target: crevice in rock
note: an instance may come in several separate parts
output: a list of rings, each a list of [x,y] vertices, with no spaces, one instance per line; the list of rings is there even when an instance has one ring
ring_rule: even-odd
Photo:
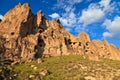
[[[16,33],[12,32],[11,31],[11,35],[14,35]]]
[[[2,19],[0,19],[0,22],[2,22]]]
[[[41,58],[43,55],[44,50],[45,46],[45,44],[44,40],[40,37],[39,36],[38,40],[37,44],[38,43],[35,47],[36,52],[35,56],[36,60],[37,58]]]

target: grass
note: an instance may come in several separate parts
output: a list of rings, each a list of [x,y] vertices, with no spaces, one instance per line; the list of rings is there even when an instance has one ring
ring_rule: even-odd
[[[109,79],[113,80],[116,79],[116,75],[118,79],[120,74],[120,61],[116,61],[107,59],[103,59],[103,60],[96,62],[98,61],[91,61],[87,59],[84,59],[82,56],[78,55],[68,55],[70,56],[53,57],[49,58],[45,58],[43,63],[38,64],[38,63],[34,61],[29,63],[19,64],[14,66],[14,72],[15,70],[18,74],[17,79],[14,80],[31,80],[33,79],[29,79],[29,75],[34,74],[39,74],[41,70],[48,70],[50,74],[46,76],[42,77],[42,80],[86,80],[86,77],[90,79],[89,80],[90,80],[92,79],[90,78],[94,78],[97,80],[111,80]],[[31,66],[32,65],[33,65],[37,67],[38,68],[34,70]],[[23,75],[24,73],[24,77]],[[35,80],[34,78],[33,80]]]

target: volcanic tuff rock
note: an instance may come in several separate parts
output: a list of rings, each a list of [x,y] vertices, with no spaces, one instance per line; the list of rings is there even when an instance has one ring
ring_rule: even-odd
[[[89,59],[95,60],[99,60],[101,58],[108,58],[118,60],[120,60],[120,49],[113,45],[114,44],[109,44],[106,40],[102,42],[103,41],[97,40],[90,40],[88,33],[82,32],[77,36],[78,37],[74,36],[65,30],[64,28],[60,23],[59,19],[57,20],[50,20],[46,19],[45,15],[40,10],[35,16],[31,11],[28,3],[24,4],[23,5],[19,3],[19,4],[5,14],[3,19],[0,23],[0,34],[5,40],[5,42],[3,46],[5,47],[5,52],[3,53],[1,53],[5,59],[9,59],[10,60],[15,61],[15,63],[24,62],[28,62],[37,59],[45,57],[56,56],[66,55],[73,54],[87,55]]]

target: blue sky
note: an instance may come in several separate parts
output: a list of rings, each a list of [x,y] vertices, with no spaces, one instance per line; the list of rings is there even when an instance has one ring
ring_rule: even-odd
[[[61,22],[65,28],[67,30],[73,34],[76,35],[80,34],[78,33],[84,31],[88,33],[93,41],[93,39],[98,39],[102,40],[106,39],[110,42],[108,43],[112,43],[119,47],[120,47],[120,0],[0,0],[0,18],[3,18],[4,14],[9,10],[19,3],[29,3],[32,11],[35,15],[39,10],[42,10],[44,14],[45,14],[48,19],[53,20],[59,18]]]

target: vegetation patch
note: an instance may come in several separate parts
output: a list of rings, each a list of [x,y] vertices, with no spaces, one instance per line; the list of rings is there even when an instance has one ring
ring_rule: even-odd
[[[47,58],[44,59],[44,62],[43,62],[39,64],[36,62],[35,61],[28,63],[19,64],[14,66],[14,71],[16,71],[18,73],[17,80],[33,79],[48,80],[89,80],[94,79],[98,80],[100,79],[107,80],[117,78],[120,74],[120,61],[116,61],[107,59],[104,59],[98,62],[99,61],[91,61],[87,59],[84,59],[82,56],[78,55],[71,55],[67,56],[63,56]],[[23,75],[24,73],[24,77]]]

